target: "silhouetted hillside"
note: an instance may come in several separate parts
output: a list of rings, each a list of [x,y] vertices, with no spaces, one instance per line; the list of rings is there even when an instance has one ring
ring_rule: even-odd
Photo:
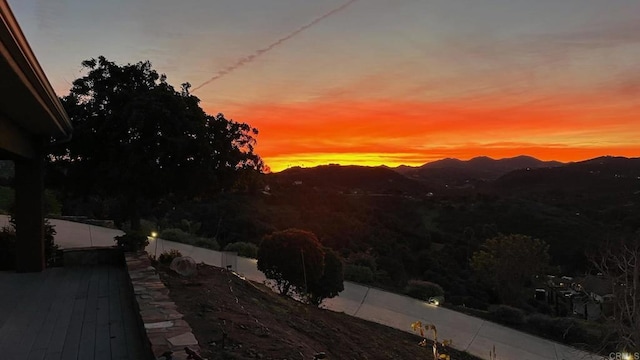
[[[640,190],[640,158],[606,157],[600,157],[594,159],[567,164],[559,167],[515,170],[500,177],[490,185],[497,190],[507,191],[540,192],[558,190],[573,193],[581,192],[587,195],[594,195],[601,191],[615,194],[624,193],[631,195],[635,191]]]
[[[598,223],[617,232],[631,232],[640,227],[640,158],[601,157],[585,161],[572,163],[559,167],[512,171],[484,187],[487,191],[504,196],[525,198],[569,210],[577,216],[586,217],[593,223]]]
[[[346,166],[334,165],[325,165],[312,168],[306,168],[294,167],[278,173],[267,175],[267,183],[272,183],[281,186],[298,186],[331,190],[348,193],[391,194],[424,194],[429,191],[428,187],[420,182],[410,179],[388,168],[380,167]]]
[[[488,157],[475,157],[467,161],[449,158],[440,160],[425,164],[419,167],[410,167],[404,166],[394,169],[398,172],[410,178],[419,180],[436,187],[453,186],[462,186],[468,184],[474,184],[480,182],[494,180],[507,173],[518,169],[554,167],[561,166],[562,163],[554,161],[542,161],[529,156],[521,156],[496,160]]]

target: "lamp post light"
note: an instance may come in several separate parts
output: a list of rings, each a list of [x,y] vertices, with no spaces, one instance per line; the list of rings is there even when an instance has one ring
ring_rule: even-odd
[[[157,260],[157,245],[158,247],[157,235],[158,235],[156,231],[152,231],[154,232],[151,232],[151,236],[155,243],[155,247],[154,256]]]

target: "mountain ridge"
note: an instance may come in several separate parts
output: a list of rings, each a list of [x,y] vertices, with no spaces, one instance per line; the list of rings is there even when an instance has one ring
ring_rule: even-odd
[[[474,187],[493,182],[505,184],[522,181],[527,184],[534,175],[531,170],[546,169],[546,171],[536,173],[534,177],[540,177],[544,173],[552,177],[563,177],[565,173],[585,173],[575,168],[592,169],[589,171],[607,171],[616,173],[620,176],[634,176],[640,158],[630,158],[618,156],[603,156],[580,161],[564,163],[556,161],[543,161],[527,155],[521,155],[515,157],[496,159],[485,156],[481,156],[466,160],[447,158],[431,162],[415,167],[402,165],[398,167],[345,165],[331,164],[307,168],[295,167],[268,175],[282,184],[303,184],[314,187],[329,187],[343,191],[359,190],[375,193],[423,193],[445,188]],[[568,165],[570,170],[552,170],[566,168]]]

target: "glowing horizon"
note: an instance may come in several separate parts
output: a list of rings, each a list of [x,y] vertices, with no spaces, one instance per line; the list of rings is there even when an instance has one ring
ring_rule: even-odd
[[[424,154],[423,158],[416,154],[365,154],[361,153],[353,154],[343,153],[318,155],[314,154],[297,154],[291,157],[285,156],[276,156],[268,159],[264,159],[270,172],[278,172],[295,167],[309,168],[323,165],[360,166],[374,167],[383,166],[394,168],[402,165],[416,167],[432,162],[448,158],[453,158],[464,161],[484,156],[497,160],[522,156],[530,156],[542,161],[556,161],[564,163],[577,162],[605,156],[636,158],[640,156],[640,149],[616,148],[605,149],[601,148],[565,148],[561,150],[550,148],[540,148],[538,153],[531,149],[507,149],[503,152],[497,151],[488,151],[469,154],[468,149],[452,149],[451,155],[444,155],[441,150],[439,155]],[[414,160],[398,160],[406,158]]]
[[[309,167],[326,164],[377,166],[384,165],[392,167],[400,165],[415,166],[448,157],[464,160],[479,156],[488,156],[496,159],[524,155],[547,161],[554,160],[564,162],[579,161],[605,155],[635,157],[640,156],[640,146],[636,141],[640,136],[640,127],[635,125],[637,108],[617,99],[606,100],[606,106],[580,106],[576,104],[592,102],[592,95],[585,95],[572,100],[557,98],[551,101],[538,101],[535,105],[506,103],[500,104],[485,99],[474,103],[436,102],[328,102],[322,101],[288,104],[256,104],[240,107],[225,115],[235,119],[253,118],[251,125],[259,129],[257,151],[272,171],[276,172],[292,166]],[[602,117],[608,121],[590,122],[588,127],[584,127],[584,118]],[[604,92],[598,98],[605,99]]]
[[[147,60],[175,86],[186,81],[194,85],[204,110],[211,114],[224,113],[226,117],[259,128],[256,151],[274,172],[290,166],[313,166],[332,163],[378,166],[417,165],[447,157],[465,160],[478,156],[500,158],[527,155],[543,160],[577,161],[606,155],[640,157],[640,66],[640,3],[621,0],[600,1],[590,0],[537,1],[517,0],[479,0],[465,3],[441,0],[427,2],[364,0],[262,0],[199,2],[195,7],[168,0],[135,0],[118,4],[94,0],[8,0],[57,94],[67,94],[72,80],[80,76],[80,61],[102,55],[121,64]]]

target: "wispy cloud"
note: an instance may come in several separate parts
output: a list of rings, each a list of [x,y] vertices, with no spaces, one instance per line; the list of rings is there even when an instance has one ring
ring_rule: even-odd
[[[203,87],[234,71],[239,68],[252,62],[257,58],[267,53],[306,30],[312,27],[323,20],[345,9],[358,0],[350,0],[339,7],[335,8],[328,12],[316,18],[307,24],[299,28],[285,36],[280,38],[274,42],[263,48],[257,50],[253,53],[236,61],[235,63],[225,69],[222,70],[208,80],[197,86],[191,91],[194,92]]]

